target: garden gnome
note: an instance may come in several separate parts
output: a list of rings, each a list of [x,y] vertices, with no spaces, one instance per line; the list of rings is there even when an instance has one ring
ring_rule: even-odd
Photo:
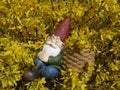
[[[35,61],[35,65],[33,69],[34,70],[30,70],[26,72],[25,73],[23,76],[25,80],[32,80],[40,76],[42,76],[48,78],[53,78],[57,76],[59,74],[60,70],[60,66],[62,58],[62,52],[63,44],[69,33],[70,22],[70,18],[65,18],[57,27],[51,36],[49,36],[44,46],[43,47],[42,51],[39,52],[37,56],[37,59]]]

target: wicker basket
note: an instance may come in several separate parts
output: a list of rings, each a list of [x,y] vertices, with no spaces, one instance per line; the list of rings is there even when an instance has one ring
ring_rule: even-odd
[[[95,55],[94,51],[90,48],[85,48],[87,49],[84,49],[81,51],[80,52],[71,50],[72,49],[65,49],[63,55],[62,65],[63,69],[67,70],[67,69],[71,68],[72,69],[78,70],[77,71],[79,74],[88,63],[90,61],[94,62],[95,60]],[[92,74],[91,70],[85,71],[90,74],[88,75]]]

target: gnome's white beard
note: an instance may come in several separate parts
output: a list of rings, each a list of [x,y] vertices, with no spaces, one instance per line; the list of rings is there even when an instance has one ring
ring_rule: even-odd
[[[49,56],[54,56],[55,57],[56,56],[60,53],[61,49],[56,45],[52,43],[53,47],[52,48],[49,44],[45,44],[43,48],[43,51]]]

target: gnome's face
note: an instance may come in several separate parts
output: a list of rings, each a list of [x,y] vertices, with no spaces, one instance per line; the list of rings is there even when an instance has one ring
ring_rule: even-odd
[[[58,36],[53,35],[49,37],[48,37],[47,41],[43,48],[43,51],[49,56],[57,56],[60,52],[62,48],[63,44],[63,43]]]

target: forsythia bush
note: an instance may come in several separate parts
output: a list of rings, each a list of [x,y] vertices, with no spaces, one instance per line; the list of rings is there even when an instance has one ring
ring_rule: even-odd
[[[119,0],[0,0],[0,90],[90,90],[116,90],[120,89],[120,4]],[[44,43],[48,35],[50,35],[56,27],[60,21],[66,17],[71,17],[71,24],[70,28],[71,32],[65,43],[65,47],[82,49],[86,47],[92,46],[96,52],[95,65],[93,73],[91,77],[87,77],[87,76],[84,72],[80,75],[75,71],[70,69],[67,71],[62,70],[60,77],[56,78],[53,80],[46,80],[44,77],[36,79],[30,82],[24,81],[22,78],[23,73],[27,70],[34,65],[34,60],[38,51],[41,50]],[[87,69],[92,69],[88,64]]]

